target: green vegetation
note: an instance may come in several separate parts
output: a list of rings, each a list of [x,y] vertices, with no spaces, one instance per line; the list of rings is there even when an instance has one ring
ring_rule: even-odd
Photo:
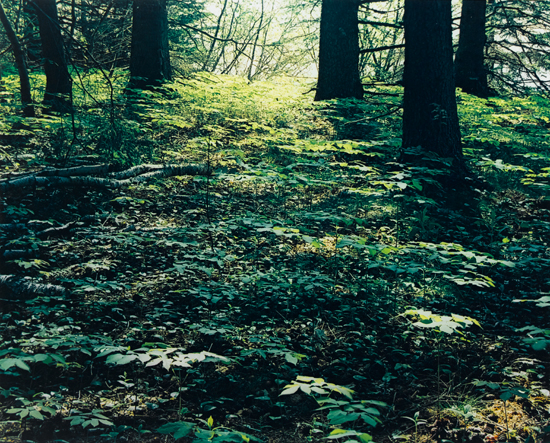
[[[45,114],[25,119],[15,114],[18,84],[13,74],[3,77],[0,126],[2,179],[14,181],[41,170],[43,180],[26,187],[0,188],[0,275],[13,275],[18,284],[0,280],[0,434],[30,441],[320,442],[547,441],[550,433],[549,299],[550,177],[550,103],[541,97],[480,99],[462,94],[458,100],[464,147],[471,174],[466,182],[445,178],[449,160],[411,150],[409,154],[425,156],[415,165],[400,164],[400,87],[377,88],[373,98],[312,103],[311,84],[290,77],[250,83],[241,78],[203,74],[166,85],[163,89],[124,94],[122,82],[115,81],[112,97],[99,74],[87,73],[74,88],[75,115]],[[205,165],[202,173],[149,178],[112,185],[116,177],[103,174],[106,182],[49,180],[46,168],[65,168],[108,163],[112,174],[143,163]]]

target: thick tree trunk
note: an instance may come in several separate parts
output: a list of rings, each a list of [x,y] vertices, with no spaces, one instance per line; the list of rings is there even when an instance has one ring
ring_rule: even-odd
[[[475,95],[484,98],[488,97],[487,73],[484,66],[484,49],[486,41],[485,27],[486,19],[486,0],[463,0],[460,27],[459,45],[455,57],[455,64],[456,86],[462,88],[463,92]]]
[[[463,161],[455,92],[455,81],[454,77],[451,22],[451,0],[406,0],[404,21],[405,27],[405,54],[404,77],[403,148],[407,148],[420,146],[425,150],[434,152],[443,157],[452,157],[457,163],[457,167],[461,168]]]
[[[168,44],[168,26],[166,4],[166,0],[134,0],[130,68],[130,88],[144,89],[150,87],[159,85],[172,78]]]
[[[59,112],[67,112],[71,109],[70,101],[70,97],[72,89],[72,80],[68,71],[64,50],[64,46],[58,18],[56,0],[34,0],[34,4],[38,17],[42,49],[42,54],[44,61],[44,68],[46,76],[46,90],[44,96],[44,104],[53,110]]]
[[[21,99],[23,107],[24,116],[30,117],[35,115],[34,108],[32,104],[31,87],[24,54],[21,45],[6,15],[2,4],[0,2],[0,21],[4,27],[13,50],[20,79],[20,83]]]
[[[359,53],[358,16],[359,0],[322,0],[319,55],[319,73],[315,100],[327,100],[337,98],[363,98],[363,90],[359,73]]]

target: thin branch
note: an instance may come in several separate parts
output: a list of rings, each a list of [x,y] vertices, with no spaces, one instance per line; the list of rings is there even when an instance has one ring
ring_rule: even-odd
[[[364,49],[360,50],[360,54],[371,53],[378,52],[386,50],[397,49],[404,48],[406,44],[396,44],[398,45],[393,45],[383,46],[375,48]]]

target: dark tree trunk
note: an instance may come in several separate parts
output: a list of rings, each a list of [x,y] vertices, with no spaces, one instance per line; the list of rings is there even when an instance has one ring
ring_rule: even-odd
[[[404,87],[403,140],[403,148],[407,148],[420,146],[425,150],[434,152],[443,157],[451,157],[456,161],[458,169],[463,166],[460,131],[456,104],[451,22],[451,0],[406,0],[404,21],[405,29],[405,60],[403,81]]]
[[[30,117],[35,115],[34,108],[32,104],[31,89],[24,53],[17,37],[6,15],[1,2],[0,5],[0,21],[4,27],[13,50],[20,79],[21,102],[22,101],[24,115]]]
[[[358,18],[359,0],[323,0],[322,5],[320,31],[319,62],[319,73],[315,100],[327,100],[337,98],[363,98],[363,90],[359,73],[359,51]]]
[[[130,88],[142,89],[159,85],[172,78],[168,44],[168,26],[166,4],[166,0],[134,0],[133,7],[133,18],[130,65]]]
[[[455,64],[456,86],[462,88],[463,92],[475,95],[484,98],[488,97],[487,73],[484,66],[484,49],[486,41],[485,27],[486,19],[486,0],[463,0],[460,27],[460,32],[459,43],[455,59]]]
[[[66,112],[70,110],[70,97],[72,90],[72,81],[68,70],[64,50],[64,46],[57,11],[56,0],[34,0],[34,4],[38,17],[40,34],[42,49],[42,56],[44,60],[44,68],[46,76],[46,90],[44,96],[44,104],[53,110],[59,112]]]

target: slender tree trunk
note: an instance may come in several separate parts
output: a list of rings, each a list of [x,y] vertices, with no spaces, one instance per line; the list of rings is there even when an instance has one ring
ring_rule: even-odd
[[[23,107],[24,116],[31,117],[35,115],[34,108],[32,104],[31,87],[24,54],[22,48],[18,39],[5,13],[2,3],[0,1],[0,20],[5,30],[13,50],[19,75],[20,79],[20,83],[21,99]]]
[[[203,64],[202,69],[204,71],[206,71],[208,67],[214,48],[217,42],[218,35],[220,31],[223,18],[224,17],[226,8],[227,8],[228,0],[224,0],[224,3],[222,9],[218,18],[215,32],[206,58]]]
[[[56,0],[34,0],[34,4],[38,18],[42,48],[42,54],[44,61],[44,68],[46,76],[46,90],[44,96],[44,103],[54,111],[61,112],[66,112],[70,110],[70,97],[72,90],[72,80],[68,71],[64,50],[63,41],[58,18]]]
[[[224,38],[228,40],[231,36],[233,31],[233,26],[235,21],[236,15],[240,0],[233,1],[234,2],[231,20],[229,26],[228,31]],[[214,62],[210,72],[215,72],[219,63],[222,59],[225,60],[225,50],[227,43],[223,43],[220,51]]]
[[[404,85],[403,148],[416,147],[420,146],[425,150],[434,152],[443,157],[454,158],[453,167],[462,168],[463,164],[460,133],[456,101],[453,61],[451,17],[451,0],[406,0],[404,21],[405,27],[405,60],[403,81]]]
[[[363,90],[359,73],[359,52],[358,19],[359,0],[322,0],[319,55],[319,73],[315,100],[327,100],[337,98],[363,98]]]
[[[172,79],[172,74],[168,44],[168,28],[166,0],[134,0],[130,66],[130,88],[143,89],[156,86]]]
[[[264,18],[264,0],[261,0],[261,12],[260,19],[257,32],[252,49],[250,60],[250,64],[247,77],[250,82],[253,76],[253,71],[255,55],[258,42],[262,29]]]
[[[456,53],[455,62],[456,86],[462,88],[463,92],[475,95],[479,97],[486,98],[488,95],[487,72],[484,66],[484,49],[486,41],[485,27],[486,19],[486,0],[463,0],[460,27],[459,45]]]

